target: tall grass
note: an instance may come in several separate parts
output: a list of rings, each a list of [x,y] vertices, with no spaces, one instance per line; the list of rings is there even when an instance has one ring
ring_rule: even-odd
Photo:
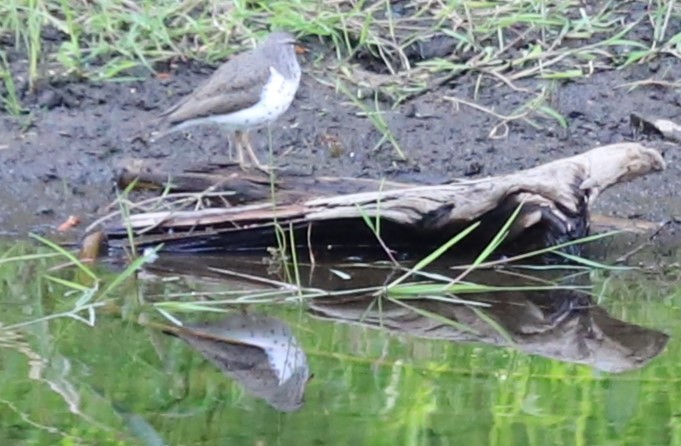
[[[541,128],[545,119],[566,128],[568,121],[551,105],[545,82],[528,87],[517,83],[523,79],[562,81],[587,77],[598,71],[616,69],[649,62],[660,57],[681,57],[681,34],[672,25],[681,19],[681,7],[674,0],[632,1],[627,9],[610,0],[584,6],[571,0],[540,2],[533,0],[486,2],[451,0],[436,2],[413,0],[397,6],[388,0],[364,1],[342,0],[335,1],[299,0],[249,1],[147,0],[136,2],[125,0],[79,1],[57,0],[7,0],[0,3],[0,37],[13,42],[21,64],[26,60],[29,90],[36,90],[40,78],[74,76],[98,81],[139,79],[168,69],[170,61],[193,59],[216,63],[252,45],[268,29],[287,29],[318,49],[321,40],[329,50],[313,55],[305,70],[315,79],[344,93],[374,125],[380,135],[375,147],[388,142],[400,160],[407,156],[384,117],[391,107],[417,95],[434,90],[464,74],[476,76],[475,100],[483,87],[502,83],[525,95],[524,103],[511,113],[502,114],[479,106],[500,120],[490,131],[491,137],[505,137],[509,122],[519,119]],[[8,112],[15,115],[23,110],[13,84],[11,67],[2,67],[0,77],[7,88],[2,100]],[[427,56],[430,39],[449,39],[449,52]],[[373,103],[354,93],[360,90],[370,91]],[[448,97],[457,104],[476,104],[463,98]],[[632,89],[645,84],[645,80],[632,84]],[[377,104],[379,96],[389,104]]]
[[[64,70],[100,79],[121,77],[137,65],[153,71],[156,62],[176,58],[194,58],[217,61],[251,43],[254,37],[269,27],[286,29],[310,40],[321,38],[332,42],[340,60],[360,53],[373,55],[397,81],[410,81],[428,74],[451,76],[459,72],[471,71],[499,78],[510,83],[525,77],[564,79],[584,76],[596,69],[611,68],[647,61],[662,54],[678,55],[681,36],[671,25],[681,18],[681,7],[672,0],[634,1],[631,8],[624,10],[614,1],[585,7],[568,0],[547,3],[528,0],[489,3],[451,0],[436,3],[413,0],[397,7],[387,0],[371,2],[342,0],[331,2],[308,0],[240,1],[231,2],[186,0],[73,2],[64,0],[8,0],[0,3],[0,34],[9,35],[28,58],[31,81],[40,77],[40,63],[56,58]],[[418,63],[408,57],[413,47],[436,35],[449,37],[454,44],[452,54]],[[44,46],[41,37],[48,27],[61,32],[61,42]]]

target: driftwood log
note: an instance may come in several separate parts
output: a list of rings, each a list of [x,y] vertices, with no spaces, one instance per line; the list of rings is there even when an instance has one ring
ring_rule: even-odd
[[[295,245],[317,255],[324,252],[341,252],[345,248],[355,252],[363,247],[376,247],[379,232],[381,245],[400,252],[433,248],[476,221],[482,224],[458,248],[465,252],[485,246],[518,207],[522,207],[509,232],[506,245],[511,250],[541,248],[583,237],[589,232],[590,208],[598,196],[609,187],[665,168],[664,160],[657,151],[635,143],[624,143],[599,147],[575,156],[558,160],[519,172],[478,180],[455,181],[438,185],[420,185],[348,178],[306,177],[277,174],[275,179],[259,173],[243,173],[231,166],[208,166],[183,172],[172,176],[145,163],[129,166],[120,174],[119,183],[123,186],[132,184],[165,191],[163,196],[135,203],[127,220],[115,212],[101,219],[88,229],[89,234],[99,230],[112,249],[129,247],[129,228],[134,235],[133,243],[139,248],[163,245],[164,250],[178,252],[221,252],[260,251],[270,248]]]

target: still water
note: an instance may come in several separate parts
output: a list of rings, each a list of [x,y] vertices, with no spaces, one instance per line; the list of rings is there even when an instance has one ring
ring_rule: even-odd
[[[609,445],[681,445],[681,310],[681,288],[674,276],[629,271],[602,271],[585,274],[561,273],[575,289],[534,292],[496,292],[459,296],[471,302],[457,302],[452,295],[379,302],[369,292],[322,298],[273,297],[266,292],[277,286],[257,279],[281,280],[281,269],[258,259],[235,261],[162,258],[132,279],[106,292],[121,270],[115,265],[97,270],[101,282],[92,297],[87,294],[93,282],[82,270],[58,268],[65,259],[6,260],[37,252],[26,244],[0,249],[0,313],[0,445]],[[392,277],[389,269],[337,265],[296,270],[296,281],[311,289],[351,289],[384,283]],[[252,289],[250,305],[234,305],[235,291]],[[102,304],[67,316],[80,301]],[[585,284],[593,286],[591,298],[576,288]],[[228,305],[202,305],[214,301],[232,300]],[[182,329],[170,320],[184,321]],[[82,284],[77,290],[65,282]]]

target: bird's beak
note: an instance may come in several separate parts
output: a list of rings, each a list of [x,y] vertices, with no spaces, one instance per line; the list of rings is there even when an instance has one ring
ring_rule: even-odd
[[[294,43],[294,50],[296,54],[304,54],[310,51],[309,50],[309,49],[298,43]]]

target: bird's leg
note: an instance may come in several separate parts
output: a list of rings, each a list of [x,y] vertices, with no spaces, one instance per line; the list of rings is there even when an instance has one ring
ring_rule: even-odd
[[[230,161],[234,160],[234,146],[236,143],[235,138],[230,132],[227,138],[228,144],[228,156]]]
[[[237,152],[237,161],[242,168],[244,167],[243,144],[243,134],[242,132],[238,130],[234,132],[234,136],[235,144]]]
[[[238,158],[238,162],[243,171],[253,167],[267,174],[271,173],[269,167],[260,163],[250,142],[248,133],[243,131],[236,131],[235,135],[237,142]],[[248,154],[248,160],[245,159],[244,152],[244,146]]]
[[[254,166],[262,170],[264,169],[264,166],[260,163],[250,142],[249,134],[245,133],[244,134],[244,142],[250,159]]]

